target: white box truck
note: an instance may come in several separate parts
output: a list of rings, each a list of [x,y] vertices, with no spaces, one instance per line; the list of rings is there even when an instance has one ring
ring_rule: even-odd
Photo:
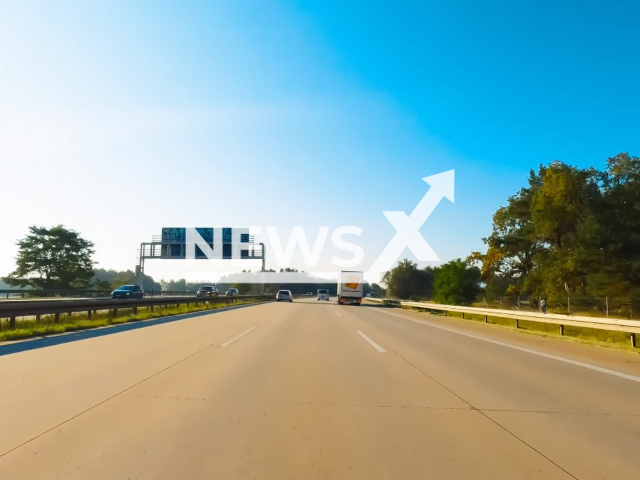
[[[358,271],[343,271],[339,274],[337,289],[338,303],[341,304],[347,303],[356,304],[360,304],[363,298],[364,272]]]

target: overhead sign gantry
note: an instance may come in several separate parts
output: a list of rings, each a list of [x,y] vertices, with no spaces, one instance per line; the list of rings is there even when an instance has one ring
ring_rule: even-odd
[[[265,249],[263,243],[254,244],[254,237],[250,233],[249,228],[237,227],[217,227],[195,228],[170,227],[162,229],[161,236],[153,236],[151,242],[141,242],[139,253],[139,263],[136,267],[136,276],[140,283],[144,272],[145,260],[154,259],[172,259],[177,260],[198,259],[232,260],[243,259],[262,260],[262,272],[265,268]],[[190,247],[195,249],[190,251]]]

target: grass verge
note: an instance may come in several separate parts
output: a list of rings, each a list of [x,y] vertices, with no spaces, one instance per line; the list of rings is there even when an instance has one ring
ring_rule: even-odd
[[[125,310],[118,310],[123,313],[113,318],[109,312],[98,312],[89,319],[85,313],[62,315],[58,323],[54,323],[54,315],[42,316],[39,321],[33,320],[18,321],[15,329],[9,329],[7,320],[0,321],[0,342],[8,341],[53,334],[57,334],[145,320],[187,313],[218,309],[224,307],[255,303],[254,299],[245,301],[239,301],[232,304],[222,303],[199,304],[190,306],[182,305],[178,308],[174,306],[156,306],[152,313],[148,308],[138,307],[138,313],[134,314]]]
[[[631,346],[629,333],[604,330],[568,325],[564,325],[564,335],[560,335],[560,326],[556,324],[551,324],[525,320],[519,320],[517,330],[514,319],[488,316],[487,323],[493,325],[535,335],[550,337],[586,344],[623,350],[636,353],[640,353],[640,348],[635,348]],[[485,323],[484,315],[480,315],[465,313],[464,320],[475,321]],[[448,316],[453,318],[462,319],[462,314],[455,312],[448,312]],[[401,307],[407,309],[419,311],[424,311],[424,309],[417,309],[409,307]]]

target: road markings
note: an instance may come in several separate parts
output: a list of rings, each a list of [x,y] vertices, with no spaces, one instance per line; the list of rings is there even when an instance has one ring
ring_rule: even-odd
[[[422,321],[405,317],[388,312],[382,312],[390,315],[427,326],[475,339],[523,352],[550,359],[580,367],[624,379],[640,383],[640,377],[600,367],[595,365],[582,362],[522,347],[476,335]]]
[[[342,315],[338,312],[334,312],[339,316],[340,316]]]
[[[241,333],[234,337],[228,340],[222,344],[221,345],[223,348],[228,346],[240,339],[254,330],[255,330],[256,327],[254,326]]]
[[[357,333],[380,353],[386,353],[386,351],[375,342],[371,339],[365,334],[362,331],[356,330]]]
[[[279,313],[284,313],[286,311],[284,310],[283,310]]]

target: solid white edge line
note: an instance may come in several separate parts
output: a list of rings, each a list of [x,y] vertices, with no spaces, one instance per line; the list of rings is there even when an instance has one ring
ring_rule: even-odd
[[[375,342],[371,339],[365,334],[361,331],[357,330],[355,331],[366,341],[372,346],[379,352],[382,353],[386,353],[386,351]]]
[[[221,345],[223,348],[228,346],[235,342],[254,330],[255,330],[256,327],[254,326],[241,333],[234,337],[228,340],[222,344]]]
[[[388,312],[383,313],[434,328],[447,331],[453,333],[475,339],[523,352],[554,360],[588,369],[609,375],[640,383],[640,377],[608,369],[594,365],[534,350],[491,339],[484,337],[437,325],[427,322],[402,316]]]

